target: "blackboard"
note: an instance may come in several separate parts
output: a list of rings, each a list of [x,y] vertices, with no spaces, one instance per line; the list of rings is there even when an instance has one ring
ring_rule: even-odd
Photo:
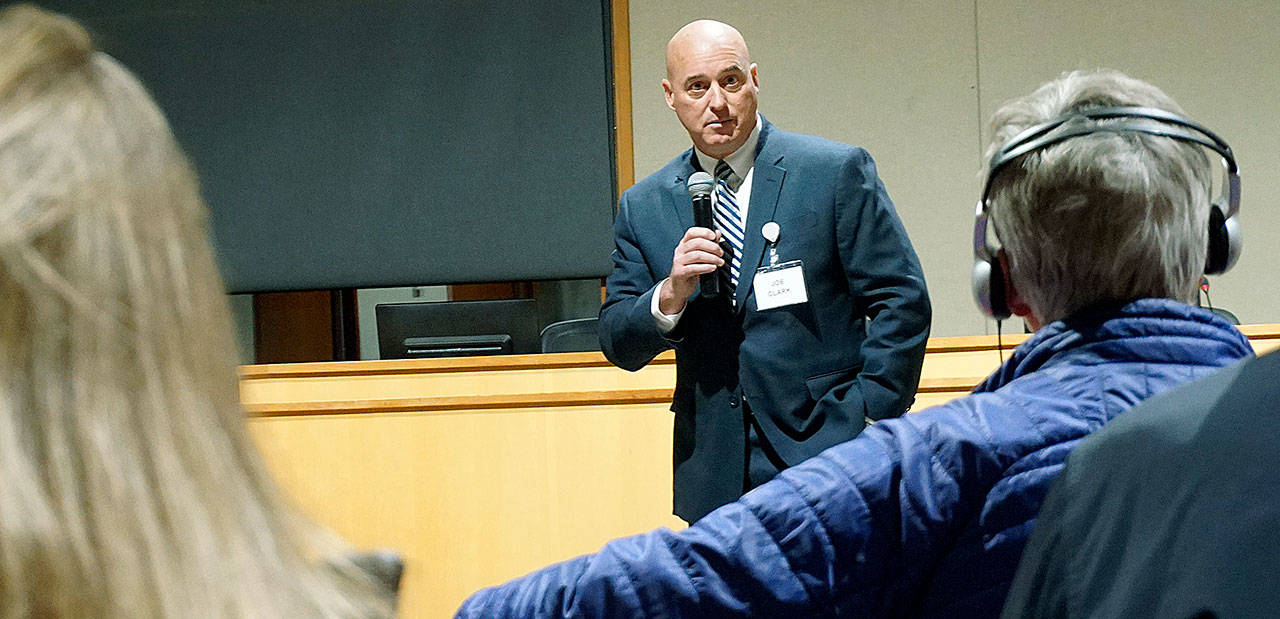
[[[495,0],[253,2],[249,1],[95,2],[84,0],[45,3],[86,23],[98,45],[137,74],[163,108],[179,140],[196,165],[211,212],[212,238],[230,293],[598,277],[608,273],[615,186],[608,0],[499,1]]]

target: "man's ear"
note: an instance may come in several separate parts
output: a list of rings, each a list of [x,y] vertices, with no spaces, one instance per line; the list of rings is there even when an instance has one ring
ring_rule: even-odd
[[[749,70],[751,85],[758,91],[759,86],[758,79],[758,65],[755,63],[751,63]]]
[[[666,102],[669,108],[674,111],[674,98],[675,94],[669,81],[670,80],[664,78],[661,82]]]
[[[1038,329],[1040,325],[1029,306],[1021,296],[1012,279],[1009,261],[1006,253],[1001,249],[997,254],[1000,265],[1001,274],[1004,281],[1005,302],[1011,313],[1020,317],[1026,318],[1030,322],[1033,329]]]

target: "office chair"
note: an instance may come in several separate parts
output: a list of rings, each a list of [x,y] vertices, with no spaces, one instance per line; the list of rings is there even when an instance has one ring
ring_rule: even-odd
[[[564,352],[599,351],[600,347],[598,331],[598,319],[594,317],[561,321],[549,325],[543,329],[540,336],[541,344],[542,353]]]

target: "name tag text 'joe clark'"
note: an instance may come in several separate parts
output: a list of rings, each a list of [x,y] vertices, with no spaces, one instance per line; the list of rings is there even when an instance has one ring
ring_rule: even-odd
[[[803,276],[802,265],[798,259],[773,266],[759,268],[754,276],[753,285],[758,311],[808,302]]]

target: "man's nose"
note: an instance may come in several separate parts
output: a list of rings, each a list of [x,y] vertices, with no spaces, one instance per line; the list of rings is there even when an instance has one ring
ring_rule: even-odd
[[[727,98],[726,94],[718,84],[711,86],[707,94],[708,100],[708,105],[712,110],[719,111],[727,109]]]

